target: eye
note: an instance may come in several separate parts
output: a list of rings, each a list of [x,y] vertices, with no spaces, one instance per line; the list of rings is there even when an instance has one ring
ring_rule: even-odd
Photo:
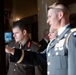
[[[49,18],[51,18],[51,16],[46,17]]]

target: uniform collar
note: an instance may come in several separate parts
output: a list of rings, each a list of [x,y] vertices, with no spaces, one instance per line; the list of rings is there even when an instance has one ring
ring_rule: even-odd
[[[24,46],[26,44],[29,38],[28,38],[22,42],[20,43]]]
[[[58,29],[58,35],[59,35],[71,24],[68,24]]]

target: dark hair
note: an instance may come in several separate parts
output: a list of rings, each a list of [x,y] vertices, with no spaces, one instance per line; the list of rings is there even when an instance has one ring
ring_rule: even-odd
[[[16,27],[17,27],[21,28],[19,29],[23,31],[23,30],[27,30],[26,26],[23,22],[17,21],[19,22],[14,22],[12,28],[12,29]]]

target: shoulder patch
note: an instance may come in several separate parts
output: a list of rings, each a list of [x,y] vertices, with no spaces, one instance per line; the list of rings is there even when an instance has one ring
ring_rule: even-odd
[[[42,46],[37,43],[33,41],[32,41],[36,46],[40,47]]]

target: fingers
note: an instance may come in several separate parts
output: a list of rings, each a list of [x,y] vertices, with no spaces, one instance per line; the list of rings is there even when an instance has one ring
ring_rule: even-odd
[[[8,47],[8,44],[5,48],[5,52],[8,53],[9,53],[13,55],[14,55],[14,49],[10,47]]]

